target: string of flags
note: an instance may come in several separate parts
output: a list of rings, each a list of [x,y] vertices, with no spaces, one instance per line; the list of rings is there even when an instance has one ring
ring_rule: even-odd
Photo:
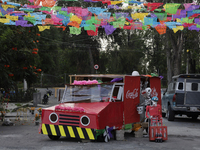
[[[84,0],[84,2],[90,2],[94,3],[101,2],[106,8],[96,7],[89,7],[85,8],[79,7],[65,7],[56,6],[56,0],[29,0],[31,4],[27,4],[23,5],[17,3],[9,2],[5,0],[0,1],[0,22],[6,25],[13,25],[17,26],[28,27],[37,26],[40,32],[50,29],[51,27],[62,28],[63,32],[69,26],[70,34],[81,35],[82,30],[86,30],[89,36],[98,36],[98,28],[103,28],[108,36],[113,33],[117,28],[127,30],[146,30],[151,28],[155,28],[159,34],[165,34],[167,28],[171,29],[175,33],[180,30],[184,30],[185,29],[199,31],[200,29],[200,8],[199,10],[200,5],[194,2],[192,3],[186,3],[182,4],[178,3],[147,3],[130,0],[115,1],[105,0]],[[76,0],[63,0],[67,2],[70,1],[78,1]],[[125,12],[125,10],[131,10],[130,13]],[[109,12],[110,10],[115,11],[114,13]]]

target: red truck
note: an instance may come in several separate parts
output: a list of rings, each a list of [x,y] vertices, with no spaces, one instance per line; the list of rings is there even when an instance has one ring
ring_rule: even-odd
[[[60,138],[60,136],[85,140],[102,140],[108,142],[111,137],[115,137],[115,130],[122,130],[126,127],[133,128],[133,124],[141,121],[140,116],[137,111],[137,106],[141,103],[141,99],[140,101],[142,87],[146,81],[148,85],[152,90],[152,96],[157,96],[159,99],[158,104],[162,105],[161,104],[161,79],[158,77],[141,76],[119,75],[91,75],[91,77],[97,81],[101,80],[101,82],[91,82],[92,80],[82,82],[75,82],[69,85],[66,85],[62,99],[61,103],[57,105],[50,107],[42,109],[41,124],[41,134],[48,135],[50,139],[55,140]],[[89,76],[87,76],[90,80]]]

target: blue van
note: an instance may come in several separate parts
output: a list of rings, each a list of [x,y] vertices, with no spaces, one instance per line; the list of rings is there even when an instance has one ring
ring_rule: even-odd
[[[168,86],[167,90],[163,93],[162,100],[162,115],[164,118],[167,114],[167,117],[168,121],[173,121],[175,117],[177,114],[181,115],[183,114],[189,116],[187,117],[192,117],[192,119],[197,119],[200,114],[200,75],[194,74],[179,74],[181,75],[174,76],[173,75],[172,80]]]

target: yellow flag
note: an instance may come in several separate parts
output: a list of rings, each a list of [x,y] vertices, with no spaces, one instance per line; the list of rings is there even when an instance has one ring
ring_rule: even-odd
[[[15,6],[11,5],[1,5],[4,10],[6,11],[8,7],[9,8],[15,8]]]
[[[9,19],[13,21],[17,21],[18,20],[18,16],[15,16],[5,15],[7,19]]]
[[[181,19],[176,18],[177,23],[178,22],[181,22]]]
[[[127,21],[125,21],[125,24],[127,25],[131,24]]]
[[[185,28],[182,26],[178,26],[175,28],[173,28],[174,33],[175,33],[180,30],[183,30]]]
[[[138,19],[142,21],[144,20],[144,16],[145,17],[149,14],[147,13],[134,13],[136,14],[131,14],[131,16],[134,20]]]
[[[29,12],[28,15],[24,16],[26,17],[30,17],[35,18],[35,16],[31,16]]]
[[[131,9],[141,9],[141,6],[130,6],[130,5],[126,8]]]
[[[3,23],[9,23],[11,21],[9,19],[1,18],[0,17],[0,22]]]
[[[113,5],[114,5],[122,3],[124,1],[110,1],[112,6]]]
[[[50,26],[38,26],[39,31],[41,32],[45,30],[46,29],[50,29]]]
[[[79,24],[81,24],[82,21],[83,20],[78,17],[79,16],[73,15],[70,19],[71,22],[74,21],[78,23]]]

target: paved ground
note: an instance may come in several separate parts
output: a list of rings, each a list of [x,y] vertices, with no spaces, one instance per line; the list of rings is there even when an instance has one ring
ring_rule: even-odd
[[[27,120],[23,120],[22,116],[20,120],[15,120],[16,116],[16,112],[14,113],[8,113],[6,118],[10,118],[15,124],[15,126],[0,126],[0,150],[17,150],[21,149],[28,150],[39,150],[37,149],[46,150],[56,150],[54,149],[62,150],[66,149],[73,150],[100,150],[105,149],[111,150],[115,149],[120,150],[141,150],[145,149],[152,150],[167,150],[171,149],[176,150],[189,150],[187,149],[194,150],[200,150],[200,142],[199,144],[200,136],[200,118],[195,121],[191,121],[191,119],[182,117],[177,117],[174,122],[169,122],[165,117],[162,122],[167,126],[168,132],[168,140],[162,143],[149,142],[149,137],[138,138],[134,137],[134,135],[129,133],[125,133],[125,140],[119,141],[112,140],[108,143],[96,142],[86,142],[88,143],[81,142],[75,139],[69,139],[62,137],[57,141],[53,141],[49,139],[47,135],[43,135],[39,134],[39,126],[36,126],[34,120],[34,115],[27,111],[27,116],[28,114]],[[57,99],[54,95],[51,96],[47,105],[38,104],[36,108],[34,113],[38,113],[36,109],[40,108],[48,107],[53,105],[58,104]],[[37,89],[42,93],[42,97],[47,89]],[[9,104],[11,110],[17,106]],[[34,104],[33,103],[29,103],[30,107]],[[54,94],[54,90],[52,89],[52,90]]]
[[[181,117],[177,117],[176,119],[177,121],[168,122],[166,118],[163,119],[163,124],[167,126],[169,136],[189,136],[200,137],[200,117],[199,119],[195,121],[191,121],[191,119],[186,119],[188,118],[181,119],[185,116]],[[58,104],[57,98],[53,95],[49,98],[49,100],[48,104],[44,105],[40,104],[36,107],[35,108],[34,114],[32,114],[28,109],[27,112],[27,120],[26,117],[22,117],[26,115],[26,113],[21,112],[21,117],[15,117],[17,116],[17,112],[7,113],[7,117],[5,118],[9,118],[16,126],[19,125],[35,125],[34,116],[35,118],[35,113],[38,113],[37,109],[39,108],[43,108]],[[41,96],[45,95],[46,89],[42,88],[38,88],[38,89],[41,93]],[[16,105],[11,103],[10,105],[9,103],[9,108],[12,109],[16,108]],[[30,107],[33,106],[33,103],[28,103]],[[55,90],[53,89],[49,89],[52,90],[53,94],[55,93]],[[185,124],[182,126],[180,126],[180,124]],[[1,125],[3,123],[1,122],[0,122]]]

